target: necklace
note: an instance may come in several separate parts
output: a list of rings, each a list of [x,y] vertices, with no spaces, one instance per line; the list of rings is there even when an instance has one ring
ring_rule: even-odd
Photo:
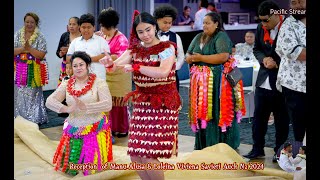
[[[37,38],[39,33],[39,31],[37,27],[36,27],[33,33],[30,37],[28,43],[29,41],[29,45],[32,45]],[[25,27],[21,28],[20,39],[20,43],[23,45],[21,46],[25,46],[26,41],[25,38]]]
[[[96,78],[96,75],[91,73],[90,72],[88,80],[86,84],[83,88],[79,90],[75,90],[74,87],[75,89],[75,84],[76,80],[74,76],[71,77],[68,81],[67,87],[67,91],[70,95],[74,96],[79,97],[85,94],[90,90],[91,90],[91,89]]]
[[[113,35],[111,39],[109,40],[108,44],[109,46],[111,42],[114,38],[118,32],[118,30],[116,30]]]

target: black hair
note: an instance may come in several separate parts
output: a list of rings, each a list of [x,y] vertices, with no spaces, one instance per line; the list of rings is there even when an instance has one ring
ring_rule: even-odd
[[[183,10],[191,9],[191,7],[189,6],[185,6]]]
[[[275,10],[279,10],[280,9],[278,5],[273,1],[269,0],[265,1],[264,1],[259,5],[258,10],[258,15],[261,16],[271,15],[270,11],[271,9]]]
[[[102,10],[98,17],[98,22],[99,24],[107,29],[114,28],[119,24],[119,13],[112,8],[110,6],[109,8]]]
[[[215,4],[211,2],[207,4],[209,5],[207,6],[212,5],[210,6],[215,7]]]
[[[178,12],[176,8],[170,5],[162,5],[158,7],[154,10],[154,11],[153,15],[155,19],[158,19],[166,17],[171,17],[173,22],[176,19]]]
[[[216,12],[210,12],[208,13],[204,16],[209,16],[214,23],[218,22],[218,25],[214,33],[214,35],[220,31],[224,31],[222,20],[220,14]]]
[[[208,1],[206,0],[201,0],[200,3],[200,7],[202,7],[207,8],[208,6]]]
[[[69,22],[71,19],[75,19],[77,24],[80,25],[79,19],[80,18],[75,16],[70,18],[69,17]]]
[[[35,21],[36,26],[39,27],[40,20],[38,15],[32,12],[30,12],[26,13],[26,15],[24,17],[24,22],[27,16],[28,16],[32,17]]]
[[[86,64],[88,66],[90,65],[92,61],[91,58],[86,52],[82,51],[76,51],[72,54],[70,62],[72,63],[70,64],[73,64],[73,60],[76,58],[81,58]]]
[[[284,148],[285,149],[293,144],[289,143],[291,142],[286,142],[286,144],[285,142],[283,146]]]
[[[301,148],[304,152],[304,154],[307,154],[306,146],[301,146]]]
[[[93,15],[89,13],[81,15],[79,22],[80,26],[81,25],[84,23],[89,23],[93,26],[95,26],[95,19]]]
[[[160,30],[159,29],[158,25],[155,18],[150,14],[147,12],[143,12],[141,13],[135,17],[133,24],[133,28],[136,36],[140,41],[140,39],[136,30],[136,26],[137,27],[139,23],[147,23],[153,25],[157,26],[156,27],[156,31]]]

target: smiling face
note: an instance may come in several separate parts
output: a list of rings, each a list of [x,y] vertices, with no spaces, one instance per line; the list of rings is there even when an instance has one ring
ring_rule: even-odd
[[[160,30],[164,32],[170,31],[169,30],[171,27],[173,22],[173,18],[171,17],[165,17],[157,19],[157,22]]]
[[[152,42],[153,42],[155,38],[155,34],[156,26],[148,23],[144,23],[142,22],[138,24],[136,28],[136,31],[140,40],[146,44],[144,45],[152,44]]]
[[[73,75],[78,78],[82,78],[86,76],[88,76],[88,67],[85,61],[78,57],[76,58],[72,61],[72,65]]]
[[[216,22],[212,21],[211,17],[207,15],[207,16],[204,17],[203,24],[203,32],[207,35],[211,36],[216,30],[218,26],[218,22]]]
[[[91,23],[82,23],[80,27],[80,31],[83,38],[86,40],[90,39],[93,36],[95,28],[94,27]]]
[[[24,23],[25,29],[25,31],[29,32],[33,32],[35,29],[37,25],[36,26],[36,22],[35,19],[31,16],[26,16]]]

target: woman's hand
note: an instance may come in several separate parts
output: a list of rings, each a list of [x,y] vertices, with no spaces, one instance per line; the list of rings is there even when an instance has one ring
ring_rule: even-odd
[[[76,97],[74,95],[73,97],[76,103],[76,107],[80,110],[82,111],[86,111],[87,109],[86,105],[84,104],[85,103]]]
[[[190,56],[192,57],[192,62],[200,62],[201,60],[202,55],[198,53],[192,53],[194,54]]]
[[[104,50],[105,54],[105,56],[98,61],[106,67],[106,68],[110,67],[114,64],[112,58],[106,50]]]
[[[192,62],[192,58],[190,54],[188,52],[187,55],[185,57],[186,62],[189,64],[193,63]]]
[[[200,62],[201,61],[201,57],[202,55],[198,53],[193,53],[192,55],[186,56],[186,62],[189,64],[196,62]]]
[[[22,51],[26,52],[30,52],[31,48],[30,43],[29,45],[29,40],[26,40],[24,47],[24,50]]]

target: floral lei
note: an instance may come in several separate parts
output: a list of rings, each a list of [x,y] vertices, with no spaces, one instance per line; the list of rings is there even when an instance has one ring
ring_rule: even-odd
[[[90,89],[91,91],[91,89],[96,78],[96,75],[91,73],[90,72],[88,81],[87,83],[83,88],[79,90],[75,90],[74,88],[76,79],[75,78],[73,75],[68,81],[67,87],[67,91],[70,95],[74,96],[79,97],[82,95],[86,94]]]
[[[31,46],[37,38],[38,37],[39,31],[38,27],[36,27],[33,33],[30,37],[29,41],[28,41]],[[21,28],[20,39],[20,43],[21,41],[22,46],[25,46],[26,41],[25,40],[25,27]]]

